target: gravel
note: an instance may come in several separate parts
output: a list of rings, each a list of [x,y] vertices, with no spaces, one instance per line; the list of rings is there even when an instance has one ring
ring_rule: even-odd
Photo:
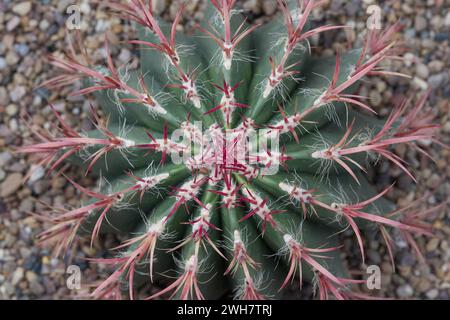
[[[73,261],[51,258],[51,252],[38,246],[34,237],[45,228],[44,224],[28,213],[43,211],[42,202],[52,205],[78,205],[79,196],[65,180],[53,175],[44,179],[44,169],[37,167],[27,184],[21,182],[33,162],[13,153],[11,149],[30,141],[30,130],[19,118],[27,113],[34,125],[50,127],[55,120],[46,107],[48,98],[69,116],[67,120],[76,128],[88,130],[87,107],[82,101],[66,101],[67,89],[49,93],[46,89],[36,89],[37,85],[56,73],[46,65],[45,56],[51,52],[61,53],[66,49],[65,34],[65,9],[72,2],[48,0],[46,7],[40,2],[5,0],[5,10],[0,10],[0,102],[0,299],[60,299],[76,296],[79,292],[69,290],[66,285],[66,267],[72,263],[83,267],[83,284],[98,280],[106,271],[94,264],[87,265],[83,259],[88,256],[103,256],[106,248],[113,247],[117,240],[108,236],[96,243],[92,250],[84,240],[77,241]],[[412,80],[396,78],[369,78],[363,89],[380,115],[387,115],[393,99],[409,91],[414,99],[427,88],[433,89],[429,103],[442,125],[445,143],[449,143],[450,124],[449,87],[450,52],[449,45],[450,17],[448,3],[437,9],[432,5],[433,1],[404,0],[382,4],[383,26],[400,20],[405,27],[401,33],[409,52],[405,60],[393,62],[393,69],[411,76]],[[426,265],[422,264],[406,245],[401,243],[395,252],[396,270],[392,268],[384,246],[378,237],[365,235],[369,242],[366,265],[362,265],[353,235],[344,236],[345,254],[352,269],[359,270],[370,264],[381,265],[382,285],[380,296],[401,298],[450,299],[450,215],[448,207],[429,219],[436,229],[437,238],[419,238],[418,244],[426,259]],[[412,150],[400,150],[411,165],[420,183],[416,185],[387,163],[376,167],[376,180],[381,186],[398,181],[388,198],[399,205],[404,205],[429,193],[428,205],[450,200],[450,151],[433,146],[429,151],[435,162]],[[122,45],[122,50],[115,49],[119,42],[124,43],[122,36],[126,27],[117,16],[113,18],[95,5],[82,0],[82,30],[88,52],[95,60],[102,58],[103,34],[94,30],[106,30],[112,43],[113,54],[122,63],[135,57],[136,49]],[[366,8],[372,1],[332,1],[326,8],[313,13],[319,24],[347,24],[350,20],[356,28],[346,33],[350,40],[365,32]],[[258,22],[267,20],[278,10],[273,0],[249,0],[242,4]],[[168,19],[173,19],[177,6],[176,0],[168,7],[166,0],[156,0],[154,9]],[[319,40],[337,48],[342,48],[345,38],[342,32],[330,32]],[[201,15],[200,1],[192,1],[185,23],[192,26]],[[68,168],[66,172],[87,187],[95,185],[95,181],[86,177],[74,168]],[[311,288],[305,287],[304,296],[311,294]]]
[[[31,1],[24,1],[26,2],[21,2],[17,4],[12,7],[12,12],[21,16],[26,16],[30,11],[32,7]]]
[[[4,198],[10,196],[20,188],[22,184],[22,181],[23,177],[21,173],[12,173],[7,176],[7,177],[3,182],[0,187],[0,196]]]

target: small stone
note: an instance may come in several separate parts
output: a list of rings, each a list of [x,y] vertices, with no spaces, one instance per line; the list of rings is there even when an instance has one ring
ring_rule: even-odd
[[[30,200],[30,198],[25,198],[27,199],[22,200],[20,204],[19,209],[21,212],[28,213],[32,211],[33,209],[34,204],[33,201]]]
[[[414,11],[414,10],[408,3],[408,2],[404,3],[403,3],[402,7],[401,7],[404,12],[404,13],[408,14],[408,15],[413,13]],[[411,3],[410,1],[409,3]]]
[[[5,178],[6,174],[4,170],[0,168],[0,181],[3,181]]]
[[[399,286],[396,291],[397,295],[401,298],[406,298],[410,297],[414,294],[414,290],[413,289],[409,284],[404,284],[406,285]]]
[[[412,29],[407,29],[404,34],[405,39],[411,40],[416,38],[416,30]]]
[[[429,290],[431,286],[431,284],[429,280],[425,278],[424,278],[420,280],[417,286],[418,291],[422,293],[425,292]]]
[[[367,255],[369,259],[370,259],[372,264],[379,265],[382,261],[381,256],[377,250],[368,250]]]
[[[427,21],[423,16],[419,15],[415,17],[414,23],[415,29],[418,31],[423,31],[427,26]]]
[[[31,250],[29,248],[25,247],[21,247],[20,249],[19,247],[19,251],[22,258],[25,259],[31,255]]]
[[[131,58],[131,53],[130,51],[126,49],[122,49],[119,54],[118,58],[120,62],[124,63],[128,62]]]
[[[436,299],[438,296],[439,295],[439,291],[436,289],[433,289],[429,290],[426,294],[427,298],[430,299]]]
[[[439,244],[439,239],[437,238],[433,238],[429,240],[426,246],[427,253],[428,252],[432,252],[436,250]]]
[[[270,15],[274,14],[277,8],[277,4],[276,1],[270,0],[263,0],[262,5],[263,10],[266,15]]]
[[[400,265],[400,266],[405,267],[409,267],[413,266],[416,262],[416,258],[415,257],[411,252],[407,251],[401,251],[400,258],[399,257]],[[399,243],[396,244],[399,245]]]
[[[0,167],[2,167],[6,165],[12,158],[11,154],[7,152],[1,152],[0,155]]]
[[[13,66],[17,64],[20,59],[20,58],[15,52],[11,51],[9,51],[6,56],[6,62],[9,66]]]
[[[376,86],[377,91],[381,93],[382,93],[386,90],[387,86],[386,82],[381,80],[379,81],[377,81],[375,86]]]
[[[436,74],[431,76],[428,80],[428,84],[429,84],[431,88],[436,89],[440,88],[448,82],[448,74],[445,72],[441,72],[443,73]]]
[[[12,11],[17,14],[21,16],[23,16],[27,15],[30,11],[32,6],[30,1],[26,1],[17,4],[13,6]]]
[[[427,66],[424,64],[418,64],[416,67],[416,75],[422,79],[427,79],[429,75],[429,71]]]
[[[3,197],[7,197],[11,195],[21,187],[23,177],[21,173],[13,173],[7,176],[7,177],[2,183],[0,187],[0,196]]]
[[[434,38],[435,41],[440,42],[447,41],[449,38],[449,32],[439,32],[441,33],[437,33]]]
[[[406,54],[405,52],[404,58],[404,62],[405,66],[410,67],[411,67],[413,63],[416,59],[416,58],[411,52],[407,52]]]
[[[261,10],[259,1],[257,0],[248,0],[243,4],[243,8],[246,10],[248,10],[255,14],[259,14]]]
[[[433,29],[436,30],[441,28],[443,23],[443,21],[441,17],[439,16],[435,16],[431,19],[430,23]]]
[[[380,105],[382,101],[382,97],[380,93],[376,90],[371,90],[370,95],[369,95],[372,105],[376,107]]]
[[[39,28],[41,31],[45,31],[49,28],[50,24],[47,20],[42,20],[39,24]]]
[[[30,282],[29,288],[30,288],[31,293],[37,296],[38,296],[42,295],[45,291],[44,287],[37,281],[32,281],[34,282]]]
[[[0,57],[0,70],[4,70],[6,68],[7,64],[6,60],[4,59],[6,58]]]
[[[23,57],[27,55],[29,53],[29,49],[28,45],[24,44],[25,43],[21,43],[19,44],[15,44],[14,47],[15,51],[21,56]]]
[[[24,275],[24,269],[20,267],[14,271],[14,272],[12,276],[11,283],[15,286],[23,279]]]
[[[352,0],[354,1],[350,1],[346,4],[345,9],[348,16],[355,16],[359,9],[360,11],[361,6],[360,2],[358,0],[356,1]]]
[[[448,27],[450,27],[450,11],[449,11],[446,16],[445,18],[444,25]]]
[[[32,165],[31,168],[32,173],[28,181],[30,183],[28,184],[33,184],[35,182],[39,180],[45,175],[45,171],[43,167],[41,166]]]
[[[154,0],[152,4],[153,6],[153,10],[156,15],[160,15],[165,9],[167,5],[167,1],[165,0]]]
[[[38,276],[32,271],[26,271],[25,278],[26,276],[26,278],[29,283],[34,282],[38,280]]]
[[[17,119],[13,118],[11,119],[10,119],[9,123],[9,127],[11,131],[15,131],[18,130],[18,124]]]
[[[441,178],[438,174],[434,174],[428,179],[426,184],[428,188],[432,189],[436,189],[440,185],[442,181],[441,182]]]
[[[422,90],[426,90],[428,88],[428,84],[425,80],[421,79],[418,77],[414,77],[412,81],[412,83],[414,87]]]
[[[441,72],[444,66],[444,62],[443,62],[439,60],[432,60],[428,65],[429,69],[432,73],[436,73]]]
[[[95,27],[95,31],[98,32],[105,32],[110,26],[109,22],[105,20],[98,20]]]
[[[6,26],[6,30],[9,32],[13,31],[20,23],[20,18],[16,16],[14,16],[7,22]]]
[[[449,133],[450,133],[450,121],[446,122],[442,129],[443,129],[444,132]]]
[[[15,161],[9,168],[9,171],[14,172],[23,172],[28,167],[23,163]]]
[[[16,86],[10,93],[10,97],[13,102],[18,102],[25,96],[26,92],[26,88],[23,86]]]
[[[18,109],[17,105],[13,104],[9,104],[6,108],[6,112],[9,116],[13,116],[17,114],[18,110]]]
[[[10,283],[9,282],[5,282],[1,288],[0,286],[1,291],[3,292],[9,297],[13,296],[15,292],[15,290],[14,286]]]
[[[3,105],[7,105],[9,102],[9,96],[5,87],[0,87],[0,100]],[[1,69],[1,57],[0,59],[0,71]]]

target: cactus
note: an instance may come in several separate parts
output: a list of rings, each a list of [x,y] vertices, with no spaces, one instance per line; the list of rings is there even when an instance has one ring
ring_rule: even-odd
[[[408,100],[394,107],[387,120],[381,120],[357,92],[360,80],[369,75],[400,76],[385,69],[386,62],[403,52],[391,38],[399,26],[394,26],[386,31],[369,31],[364,46],[332,57],[313,57],[309,43],[312,36],[344,26],[312,27],[308,20],[312,11],[324,2],[310,0],[286,1],[278,0],[281,16],[264,25],[250,25],[232,0],[211,0],[202,22],[192,36],[176,31],[183,12],[183,6],[171,25],[154,16],[151,1],[131,0],[124,4],[112,1],[108,5],[135,24],[139,39],[130,42],[140,48],[140,71],[131,71],[126,67],[117,67],[111,57],[107,37],[105,41],[106,66],[92,65],[72,41],[66,57],[51,56],[49,61],[64,72],[42,85],[56,89],[81,79],[84,87],[73,92],[72,96],[94,94],[101,110],[92,109],[93,132],[79,133],[72,129],[61,114],[53,110],[59,125],[57,134],[34,130],[39,142],[21,147],[18,151],[35,156],[52,172],[64,163],[81,164],[88,173],[101,174],[100,191],[90,191],[68,177],[72,186],[92,200],[78,208],[56,210],[43,217],[51,226],[38,236],[41,242],[54,248],[54,255],[66,254],[77,237],[90,237],[92,244],[102,232],[116,232],[127,239],[120,246],[111,249],[112,258],[92,260],[112,266],[113,271],[92,293],[92,298],[135,297],[137,288],[148,283],[164,288],[147,298],[214,299],[232,294],[239,299],[281,298],[284,289],[292,283],[301,289],[303,281],[313,284],[318,298],[368,298],[353,289],[359,281],[350,278],[339,255],[339,232],[352,229],[364,262],[363,229],[377,228],[393,258],[391,231],[396,230],[414,247],[413,234],[431,235],[431,226],[419,220],[436,208],[420,213],[414,205],[399,209],[383,197],[392,186],[378,192],[365,175],[367,167],[382,159],[388,160],[415,180],[405,161],[391,150],[392,145],[405,144],[427,155],[423,141],[437,142],[438,128],[425,107],[427,94],[415,105]]]

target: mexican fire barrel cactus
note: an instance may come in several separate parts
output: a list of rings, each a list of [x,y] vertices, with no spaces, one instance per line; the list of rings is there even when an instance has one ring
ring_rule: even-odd
[[[393,107],[389,117],[382,121],[358,93],[358,83],[365,76],[403,76],[386,70],[386,61],[397,57],[402,51],[391,38],[398,29],[396,25],[384,31],[369,31],[363,46],[332,57],[314,57],[309,41],[313,36],[344,26],[311,26],[309,19],[313,10],[322,5],[324,1],[302,0],[278,0],[281,15],[264,25],[249,25],[245,17],[235,7],[235,0],[211,0],[202,23],[189,35],[176,31],[184,8],[170,25],[154,16],[151,1],[131,0],[125,3],[110,1],[109,6],[134,23],[139,37],[130,43],[140,47],[140,70],[132,71],[126,66],[117,66],[111,58],[107,38],[105,42],[106,61],[104,66],[92,65],[84,54],[77,52],[73,40],[66,57],[51,56],[50,61],[63,72],[43,84],[50,88],[60,88],[82,79],[82,88],[72,92],[72,96],[95,94],[101,110],[91,109],[96,131],[80,133],[71,128],[63,116],[54,110],[59,125],[56,134],[33,129],[39,142],[22,147],[17,151],[39,157],[40,164],[53,171],[63,163],[84,164],[86,173],[97,173],[102,177],[99,191],[89,190],[67,177],[75,189],[93,199],[80,207],[57,210],[44,217],[50,227],[38,236],[42,243],[53,246],[56,256],[68,252],[76,237],[90,235],[91,243],[103,232],[116,232],[127,239],[120,246],[111,249],[111,258],[93,260],[111,266],[112,272],[92,293],[93,298],[135,297],[137,288],[148,283],[164,288],[147,298],[214,299],[233,295],[240,299],[279,298],[287,285],[301,286],[303,281],[311,282],[319,298],[365,298],[351,287],[360,280],[350,279],[339,256],[338,234],[345,229],[352,230],[364,262],[363,228],[376,228],[393,258],[393,229],[414,248],[413,234],[431,235],[431,226],[419,220],[428,212],[418,212],[414,206],[398,209],[383,197],[392,186],[377,192],[365,175],[367,167],[382,159],[389,161],[415,180],[405,161],[392,151],[391,145],[404,144],[426,154],[427,142],[436,141],[439,126],[432,124],[433,117],[425,111],[426,94],[416,105],[406,101]]]

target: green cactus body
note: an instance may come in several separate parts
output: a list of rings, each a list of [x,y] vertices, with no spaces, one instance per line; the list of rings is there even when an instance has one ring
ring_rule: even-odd
[[[173,25],[160,21],[142,0],[131,0],[126,4],[110,3],[111,7],[129,16],[135,23],[139,39],[131,42],[140,47],[140,71],[117,70],[108,53],[107,67],[95,67],[84,64],[74,56],[67,60],[53,57],[52,62],[66,72],[68,77],[85,79],[85,88],[73,94],[95,94],[107,122],[93,116],[98,129],[85,135],[74,132],[55,111],[61,126],[61,136],[46,138],[39,143],[21,148],[19,152],[44,154],[43,163],[54,169],[64,161],[86,164],[87,171],[100,173],[108,182],[97,194],[71,181],[80,191],[93,197],[89,204],[54,216],[52,228],[40,235],[42,241],[53,242],[59,254],[67,250],[77,233],[88,234],[94,240],[100,232],[119,232],[130,239],[114,251],[116,257],[97,261],[114,265],[114,271],[91,295],[96,298],[108,297],[125,283],[129,297],[133,298],[137,287],[150,282],[166,287],[149,298],[164,297],[187,299],[218,299],[234,292],[237,299],[280,298],[284,288],[290,283],[312,282],[318,290],[319,297],[352,298],[365,297],[354,293],[340,258],[338,233],[346,228],[353,229],[364,258],[364,246],[360,228],[378,228],[388,241],[389,230],[396,227],[403,233],[430,233],[428,225],[417,225],[402,212],[395,214],[393,205],[382,197],[390,188],[378,193],[364,175],[366,164],[383,156],[408,173],[404,161],[389,150],[390,145],[401,143],[412,145],[419,140],[431,139],[437,133],[425,124],[415,125],[424,103],[409,109],[403,105],[395,109],[386,121],[379,120],[357,94],[358,81],[371,73],[384,73],[378,66],[395,50],[388,37],[372,31],[365,46],[334,57],[318,58],[310,53],[308,38],[321,32],[337,28],[328,26],[312,28],[308,22],[309,13],[319,5],[319,1],[279,1],[282,16],[263,26],[249,26],[242,14],[233,8],[234,0],[211,0],[203,22],[193,36],[175,32],[182,10]],[[46,86],[55,87],[67,84],[59,78],[47,81]],[[258,141],[256,149],[248,151],[247,145],[252,138]]]

